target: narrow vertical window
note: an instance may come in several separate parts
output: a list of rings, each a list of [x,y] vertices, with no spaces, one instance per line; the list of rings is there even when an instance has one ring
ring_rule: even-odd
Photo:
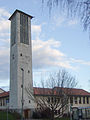
[[[16,42],[16,17],[13,17],[11,23],[11,46],[13,46]]]
[[[77,97],[75,97],[75,104],[77,104]]]
[[[21,13],[20,16],[20,42],[28,45],[29,43],[28,29],[28,16],[25,15]]]
[[[79,97],[79,104],[81,104],[81,97]]]
[[[83,104],[85,104],[85,97],[83,97]]]
[[[89,97],[87,97],[87,104],[89,104]]]
[[[70,102],[72,105],[73,101],[73,97],[70,97]]]
[[[50,97],[48,97],[47,101],[49,104],[50,100]]]

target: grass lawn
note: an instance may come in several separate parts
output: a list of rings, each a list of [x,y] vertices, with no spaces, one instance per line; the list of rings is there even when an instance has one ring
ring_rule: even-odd
[[[59,118],[61,119],[57,119],[60,120],[70,120],[70,118]]]
[[[7,112],[0,111],[0,120],[7,120]],[[16,120],[15,116],[13,114],[9,113],[8,114],[8,120]]]

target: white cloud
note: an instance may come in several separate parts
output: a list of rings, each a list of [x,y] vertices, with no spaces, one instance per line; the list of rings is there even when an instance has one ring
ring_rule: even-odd
[[[7,20],[1,20],[0,23],[0,32],[4,32],[7,31],[8,32],[10,28],[10,22]]]
[[[46,40],[48,41],[43,41],[39,39],[40,40],[33,40],[33,48],[32,46],[33,50],[33,67],[35,68],[39,67],[37,68],[52,67],[62,67],[69,68],[73,68],[67,60],[65,60],[66,56],[64,53],[60,52],[61,51],[57,49],[59,48],[61,43],[58,41],[53,40],[55,39]]]
[[[38,40],[34,40],[32,41],[33,45],[33,66],[34,68],[38,68],[53,67],[62,67],[71,69],[75,70],[79,68],[80,65],[86,65],[90,66],[90,61],[87,61],[87,62],[83,60],[80,60],[72,58],[67,57],[65,54],[60,51],[60,45],[61,45],[60,41],[55,41],[57,40],[52,39],[45,41],[43,41],[39,39]]]
[[[0,18],[5,17],[10,17],[10,13],[3,8],[0,8]]]
[[[39,33],[41,32],[41,25],[32,25],[31,28],[32,32]]]
[[[10,23],[8,19],[10,17],[10,13],[4,9],[2,8],[0,8],[0,65],[1,65],[5,63],[5,64],[8,63],[9,51],[9,40],[10,42],[9,37],[10,33],[9,32],[10,27]]]
[[[8,37],[9,38],[10,37],[10,33],[8,32],[2,32],[4,31],[0,32],[0,38],[4,37]]]
[[[79,22],[75,19],[73,20],[68,21],[68,25],[70,26],[75,25]]]
[[[5,56],[9,56],[9,53],[10,49],[6,47],[0,47],[0,57]]]
[[[52,20],[54,20],[52,22],[55,28],[56,25],[56,27],[65,26],[72,26],[78,24],[78,20],[76,19],[69,19],[64,15],[60,16],[62,15],[58,15],[54,16]]]
[[[65,21],[65,18],[61,16],[54,16],[53,19],[55,25],[58,26],[62,25]]]
[[[71,62],[74,63],[78,63],[84,65],[86,65],[90,66],[90,61],[86,61],[77,59],[71,58]]]
[[[9,45],[10,39],[9,41],[10,33],[9,34],[10,27],[10,23],[8,19],[10,17],[10,13],[6,10],[2,8],[0,8],[0,77],[2,80],[5,79],[9,78],[9,52],[10,54]]]
[[[32,33],[35,37],[37,40],[39,38],[41,31],[41,25],[32,25],[31,27],[31,31]]]
[[[32,32],[35,36],[35,38],[36,39],[32,40],[33,45],[32,50],[33,48],[33,67],[35,68],[39,67],[37,68],[43,68],[43,69],[47,67],[63,67],[73,69],[74,69],[78,66],[76,66],[74,68],[73,63],[77,63],[81,64],[90,65],[90,62],[86,62],[82,60],[78,60],[69,58],[62,52],[60,50],[61,42],[59,41],[57,41],[53,38],[48,39],[50,40],[46,40],[44,41],[40,39],[40,36],[42,32],[42,24],[38,25],[32,25]],[[9,38],[10,34],[9,32],[10,26],[10,22],[6,19],[8,19],[10,15],[9,12],[8,13],[5,9],[1,9],[0,7],[0,42],[4,44],[3,45],[2,47],[0,46],[0,76],[2,76],[2,78],[3,78],[5,71],[7,75],[7,73],[9,65],[9,46],[3,46],[10,42]],[[56,25],[59,26],[65,22],[65,19],[60,17],[57,19],[58,18],[54,18]],[[77,23],[74,21],[68,21],[67,23],[71,25],[73,25]]]
[[[10,43],[10,39],[4,38],[0,38],[0,42],[1,42],[4,43],[2,42],[6,43]]]
[[[3,32],[5,33],[7,31],[8,32],[10,28],[10,23],[8,19],[10,17],[10,13],[4,9],[2,8],[0,8],[0,32],[4,33]]]
[[[83,60],[79,60],[72,58],[67,57],[65,54],[66,53],[61,52],[60,49],[61,43],[60,41],[56,41],[56,40],[52,38],[48,40],[43,41],[43,40],[40,39],[40,34],[37,38],[37,34],[36,37],[34,40],[32,40],[33,57],[33,67],[36,68],[42,68],[44,69],[46,67],[62,67],[71,69],[75,70],[79,68],[80,65],[90,65],[90,61],[87,62]],[[35,30],[40,33],[40,30],[42,33],[42,27],[41,25],[37,25],[40,27],[35,27],[39,29]],[[37,26],[36,24],[35,26]],[[76,64],[77,63],[79,64]]]

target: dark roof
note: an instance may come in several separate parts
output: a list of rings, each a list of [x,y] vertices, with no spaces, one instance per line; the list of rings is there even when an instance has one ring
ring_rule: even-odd
[[[18,12],[26,15],[32,19],[34,17],[21,11],[16,9],[14,13],[13,13],[9,19],[10,21],[14,15]]]
[[[9,95],[9,91],[7,92],[0,93],[0,97],[8,97]]]

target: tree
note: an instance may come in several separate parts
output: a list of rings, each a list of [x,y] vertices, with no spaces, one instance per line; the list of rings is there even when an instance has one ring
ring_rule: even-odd
[[[37,104],[37,108],[36,109],[39,115],[40,113],[41,117],[44,116],[47,118],[51,118],[49,119],[54,120],[54,118],[58,118],[64,115],[65,111],[68,109],[69,103],[69,95],[71,94],[72,90],[72,88],[76,86],[77,82],[76,83],[75,77],[71,76],[69,73],[64,70],[58,70],[60,71],[55,74],[55,72],[52,76],[51,74],[48,80],[44,82],[42,79],[41,83],[42,87],[41,88],[35,87],[34,90],[34,98],[30,89],[30,87],[26,88],[27,93],[30,98],[30,99],[35,100],[33,101]]]
[[[48,7],[49,7],[50,12],[53,7],[54,9],[54,6],[60,6],[60,9],[65,11],[65,10],[69,11],[66,13],[70,13],[68,14],[73,16],[74,14],[74,16],[77,15],[78,15],[80,19],[82,24],[83,24],[84,30],[89,30],[90,33],[90,0],[42,0],[42,3],[46,2]]]

